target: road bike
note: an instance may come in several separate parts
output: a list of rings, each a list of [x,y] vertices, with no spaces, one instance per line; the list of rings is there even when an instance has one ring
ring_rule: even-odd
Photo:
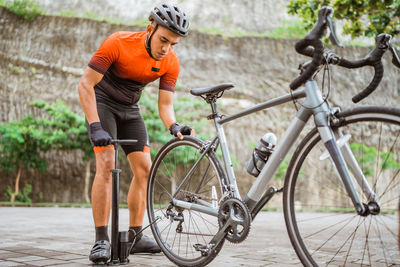
[[[400,61],[390,41],[391,35],[379,34],[376,46],[364,59],[352,60],[341,58],[325,48],[321,39],[329,27],[331,34],[329,39],[335,44],[340,45],[336,37],[331,7],[323,7],[318,14],[318,22],[305,38],[296,43],[296,51],[313,59],[300,65],[301,75],[290,84],[290,93],[264,102],[230,116],[222,116],[217,109],[217,100],[227,90],[234,87],[229,83],[191,90],[192,95],[202,97],[211,107],[212,112],[207,118],[214,121],[216,136],[208,141],[189,136],[173,139],[162,147],[155,158],[150,173],[147,194],[148,215],[154,237],[166,256],[178,266],[204,266],[211,262],[221,250],[225,241],[240,243],[248,236],[252,220],[276,192],[283,191],[283,208],[287,230],[292,244],[303,266],[343,266],[348,265],[389,266],[400,265],[400,253],[398,247],[398,205],[400,190],[400,109],[395,107],[373,106],[361,106],[343,110],[330,104],[328,96],[321,91],[314,78],[322,69],[329,69],[331,64],[349,68],[372,66],[376,72],[369,86],[354,97],[352,102],[358,102],[373,92],[380,83],[383,73],[382,56],[388,50],[392,52],[394,64],[400,68]],[[277,106],[294,100],[300,106],[284,134],[279,139],[271,154],[244,198],[239,194],[232,162],[224,133],[223,124],[261,110]],[[279,189],[269,185],[276,171],[311,117],[316,125],[302,140],[291,156],[283,187]],[[222,153],[222,162],[216,154]]]

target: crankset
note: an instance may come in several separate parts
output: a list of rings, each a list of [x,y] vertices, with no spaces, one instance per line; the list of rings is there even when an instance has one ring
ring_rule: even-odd
[[[218,220],[220,229],[228,226],[226,233],[227,233],[225,238],[229,241],[233,243],[239,243],[245,240],[249,234],[251,223],[251,217],[250,212],[247,207],[245,203],[239,199],[235,198],[227,198],[221,202],[218,214]]]

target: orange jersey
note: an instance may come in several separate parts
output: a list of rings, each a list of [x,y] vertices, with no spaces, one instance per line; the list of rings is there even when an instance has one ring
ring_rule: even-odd
[[[98,72],[104,75],[103,79],[95,86],[95,90],[125,104],[135,104],[140,98],[141,92],[146,84],[160,78],[159,89],[172,91],[173,93],[179,73],[180,64],[175,52],[171,51],[162,60],[157,61],[149,56],[145,46],[146,32],[127,32],[121,31],[113,34],[107,38],[93,56],[88,66]]]

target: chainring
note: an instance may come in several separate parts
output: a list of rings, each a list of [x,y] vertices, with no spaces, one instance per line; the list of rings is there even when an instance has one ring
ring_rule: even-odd
[[[251,216],[249,211],[245,203],[241,200],[237,198],[231,197],[232,198],[227,198],[221,201],[220,207],[218,213],[218,217],[219,227],[221,228],[230,221],[230,226],[227,233],[226,238],[229,241],[233,243],[239,243],[245,240],[250,232],[251,220]]]

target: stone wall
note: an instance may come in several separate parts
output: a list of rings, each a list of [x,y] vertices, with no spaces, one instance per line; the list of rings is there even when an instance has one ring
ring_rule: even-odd
[[[81,112],[77,91],[79,79],[92,55],[105,38],[113,32],[121,30],[138,31],[145,30],[140,27],[116,25],[80,18],[67,18],[52,16],[41,16],[30,22],[26,22],[5,9],[0,8],[0,122],[20,119],[25,115],[37,112],[29,107],[29,101],[40,99],[51,103],[58,98],[63,99],[74,111]],[[297,65],[307,59],[294,53],[295,40],[279,40],[257,37],[226,37],[201,33],[194,30],[175,47],[181,62],[181,72],[176,95],[187,95],[190,88],[201,87],[223,82],[233,82],[236,87],[226,93],[218,103],[223,114],[231,114],[252,105],[289,92],[288,84],[298,74]],[[24,173],[21,184],[32,183],[34,200],[51,201],[83,201],[83,185],[84,165],[78,153],[58,153],[56,157],[49,155],[52,160],[50,169],[44,173]],[[232,153],[238,163],[238,168],[245,166],[252,147],[266,131],[274,132],[279,138],[295,112],[294,104],[290,103],[278,108],[272,108],[227,124],[225,130]],[[334,67],[332,71],[331,102],[343,108],[354,106],[351,102],[351,97],[368,84],[373,71],[368,68],[351,71]],[[376,93],[361,104],[379,104],[399,106],[400,94],[400,71],[390,63],[391,58],[388,53],[384,58],[385,76]],[[369,52],[371,48],[350,47],[345,49],[334,48],[338,54],[351,59],[363,57]],[[2,199],[7,186],[13,185],[14,174],[0,174],[0,199]],[[241,189],[247,189],[252,178],[243,171],[238,170],[237,178]],[[122,194],[125,195],[128,187],[130,173],[126,167],[121,184]],[[150,84],[147,89],[150,93],[156,92],[156,84]],[[180,110],[176,110],[178,118]]]

